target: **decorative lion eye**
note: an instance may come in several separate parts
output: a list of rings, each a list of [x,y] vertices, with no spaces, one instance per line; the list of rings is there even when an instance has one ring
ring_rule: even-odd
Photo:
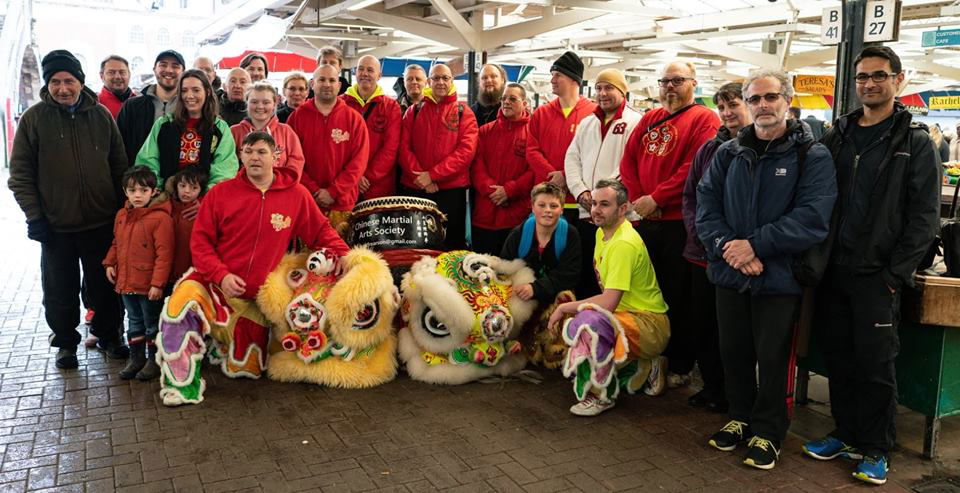
[[[446,337],[450,335],[449,329],[439,320],[431,309],[425,309],[421,317],[421,322],[423,327],[431,336],[439,338]]]
[[[380,308],[379,305],[379,300],[375,300],[374,303],[364,305],[362,309],[357,314],[352,327],[357,330],[364,330],[372,328],[374,324],[378,321]]]

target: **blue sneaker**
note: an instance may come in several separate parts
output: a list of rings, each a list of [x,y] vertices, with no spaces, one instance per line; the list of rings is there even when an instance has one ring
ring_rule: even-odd
[[[858,463],[852,477],[871,484],[881,485],[887,482],[888,463],[887,458],[882,456],[878,457],[872,457],[867,455]]]
[[[809,456],[818,460],[831,460],[837,457],[841,457],[854,460],[858,460],[862,459],[862,454],[855,448],[834,437],[828,435],[821,439],[807,442],[802,447],[804,453]]]

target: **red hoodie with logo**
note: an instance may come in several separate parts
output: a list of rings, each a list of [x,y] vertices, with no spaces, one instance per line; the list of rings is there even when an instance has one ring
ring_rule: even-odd
[[[455,91],[437,101],[431,92],[426,91],[418,112],[416,105],[408,108],[403,118],[400,154],[401,184],[409,188],[420,189],[414,182],[416,172],[429,172],[431,180],[441,189],[448,189],[468,187],[470,183],[470,175],[469,168],[476,151],[478,140],[478,129],[475,116],[470,108],[464,103],[459,102]]]
[[[500,109],[496,120],[481,127],[479,131],[479,147],[471,169],[472,185],[476,192],[472,224],[480,228],[491,230],[511,229],[521,223],[530,213],[530,200],[529,193],[533,186],[534,172],[527,163],[526,154],[526,142],[528,131],[529,114],[525,111],[516,120],[508,120]],[[503,206],[496,206],[489,197],[492,191],[491,185],[503,186],[509,201]]]
[[[299,138],[291,127],[280,122],[277,116],[273,117],[262,130],[271,135],[276,142],[279,155],[274,168],[290,167],[296,170],[299,177],[302,173],[304,165],[304,157]],[[241,122],[230,127],[238,154],[241,152],[243,140],[248,134],[256,130],[249,118],[244,118]]]
[[[240,277],[247,283],[243,298],[254,299],[266,277],[278,264],[293,238],[298,237],[312,249],[327,248],[341,256],[347,253],[348,247],[330,225],[307,190],[297,182],[296,172],[290,168],[274,168],[275,178],[269,189],[262,191],[250,182],[244,169],[235,177],[210,189],[203,200],[195,222],[190,244],[194,267],[206,281],[220,283],[229,272]]]
[[[338,211],[351,211],[357,201],[359,180],[367,168],[369,149],[369,140],[366,124],[361,115],[349,107],[342,100],[337,99],[330,113],[325,116],[319,111],[313,99],[308,99],[293,112],[286,123],[298,134],[305,160],[301,182],[312,194],[321,189],[327,189],[335,201],[328,209]]]
[[[559,97],[537,109],[530,118],[526,150],[528,163],[535,173],[534,182],[539,183],[546,181],[548,173],[555,171],[564,171],[566,152],[573,139],[577,125],[585,118],[592,115],[597,105],[585,98],[581,97],[567,116],[564,116]],[[576,203],[575,199],[568,194],[567,203]]]
[[[368,190],[358,200],[364,200],[386,196],[396,195],[396,176],[397,160],[400,142],[402,114],[398,102],[382,94],[376,95],[363,103],[349,90],[344,94],[339,96],[345,103],[363,116],[367,125],[369,144],[369,158],[364,175],[370,183]]]

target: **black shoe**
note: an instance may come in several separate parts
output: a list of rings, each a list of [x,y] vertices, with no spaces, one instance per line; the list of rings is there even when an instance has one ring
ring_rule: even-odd
[[[120,341],[108,342],[101,339],[97,343],[97,349],[103,352],[110,359],[120,360],[128,358],[130,354],[129,348]]]
[[[729,406],[728,402],[724,399],[722,400],[714,399],[708,401],[705,407],[708,411],[721,414],[724,414],[728,412]]]
[[[146,363],[142,369],[137,373],[136,378],[141,381],[149,381],[158,379],[161,373],[160,368],[156,361],[156,355],[157,351],[156,346],[152,344],[148,344],[148,351]]]
[[[774,468],[779,454],[780,444],[778,441],[768,440],[758,436],[755,436],[750,439],[748,452],[743,462],[746,465],[765,470],[769,470]]]
[[[708,394],[706,390],[702,390],[688,398],[688,404],[693,407],[698,408],[706,408],[710,400]]]
[[[126,364],[119,374],[121,379],[128,380],[135,378],[137,375],[146,364],[145,349],[145,344],[141,342],[137,344],[132,344],[129,351],[129,357]]]
[[[752,437],[752,433],[747,423],[735,420],[731,420],[718,432],[712,435],[708,443],[719,450],[726,451],[734,450],[738,444]]]
[[[62,369],[74,369],[78,368],[78,360],[76,354],[76,348],[60,348],[56,356],[55,365],[56,367]]]

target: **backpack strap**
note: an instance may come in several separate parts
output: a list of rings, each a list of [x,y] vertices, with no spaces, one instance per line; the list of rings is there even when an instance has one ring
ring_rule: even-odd
[[[529,217],[524,221],[518,252],[518,258],[525,258],[530,252],[535,234],[535,216],[531,213]],[[561,216],[553,235],[554,247],[558,261],[565,249],[568,233],[569,224],[565,218]]]

